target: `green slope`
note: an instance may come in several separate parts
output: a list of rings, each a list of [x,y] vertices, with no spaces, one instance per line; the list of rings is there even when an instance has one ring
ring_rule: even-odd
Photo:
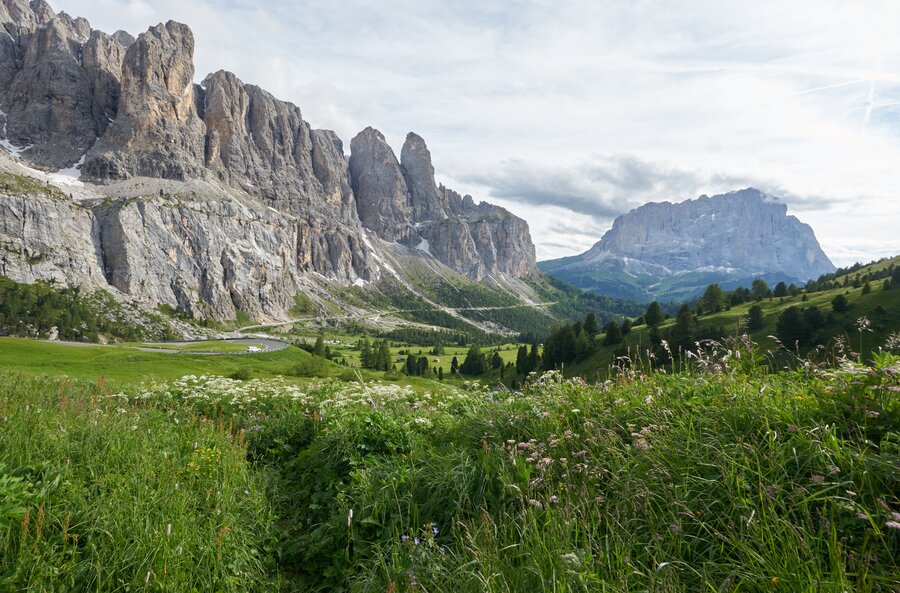
[[[699,316],[698,323],[699,328],[722,328],[727,336],[746,332],[745,323],[750,307],[757,304],[762,308],[764,325],[761,329],[749,332],[749,336],[765,350],[774,350],[780,348],[773,338],[779,316],[790,306],[817,307],[826,317],[826,323],[821,327],[822,343],[827,345],[838,337],[842,337],[849,351],[868,353],[883,346],[892,332],[900,331],[900,287],[885,291],[881,280],[871,283],[871,292],[865,294],[862,286],[855,288],[850,286],[806,294],[806,302],[801,294],[791,297],[765,299],[758,303],[749,302],[722,312]],[[615,346],[602,345],[603,335],[598,336],[595,351],[587,358],[570,365],[566,370],[567,374],[594,377],[607,372],[615,357],[615,353],[624,350],[632,356],[645,356],[650,343],[648,326],[636,326],[623,343]],[[900,256],[835,276],[840,283],[846,277],[852,284],[853,277],[881,271],[893,266],[900,266]],[[850,306],[846,312],[833,312],[831,301],[839,294],[845,294]],[[871,331],[859,331],[857,327],[858,320],[863,317],[869,319]],[[660,324],[659,331],[663,337],[674,325],[674,318]],[[800,347],[800,354],[807,354],[813,347]]]

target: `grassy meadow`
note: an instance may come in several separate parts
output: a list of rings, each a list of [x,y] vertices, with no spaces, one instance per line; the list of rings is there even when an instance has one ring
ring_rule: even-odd
[[[577,591],[886,592],[900,590],[900,357],[881,352],[868,366],[843,358],[834,368],[802,367],[792,371],[770,372],[757,349],[735,343],[703,354],[694,366],[675,374],[624,369],[607,382],[588,384],[552,373],[534,379],[520,392],[492,392],[476,386],[410,386],[325,380],[303,384],[263,377],[247,381],[195,375],[151,384],[111,387],[110,383],[2,372],[0,385],[0,591],[135,591],[562,592]],[[262,366],[292,352],[258,355]]]

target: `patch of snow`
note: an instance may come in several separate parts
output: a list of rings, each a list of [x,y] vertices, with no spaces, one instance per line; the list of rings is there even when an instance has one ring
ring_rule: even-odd
[[[22,153],[31,148],[31,145],[23,147],[18,147],[14,145],[8,140],[7,133],[7,125],[8,117],[6,113],[0,110],[0,115],[3,119],[2,132],[0,132],[0,136],[2,136],[2,140],[0,140],[0,147],[1,147],[15,157],[21,157]]]
[[[366,284],[366,281],[361,278],[357,278],[353,283],[355,286],[363,288]]]
[[[422,238],[420,243],[416,246],[417,249],[429,255],[432,255],[429,248],[429,243],[426,239]]]
[[[66,169],[62,169],[54,173],[46,174],[49,180],[59,184],[66,185],[83,186],[83,183],[79,179],[81,173],[80,171],[84,164],[86,156],[86,153],[81,156],[79,161],[72,166]]]

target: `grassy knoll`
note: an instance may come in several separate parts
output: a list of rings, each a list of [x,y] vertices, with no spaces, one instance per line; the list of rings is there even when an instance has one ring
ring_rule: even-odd
[[[870,368],[842,359],[839,368],[770,373],[757,350],[714,352],[716,374],[693,368],[677,374],[623,372],[612,381],[594,386],[548,374],[514,394],[433,385],[433,391],[391,385],[327,382],[299,387],[273,378],[246,382],[215,378],[187,378],[115,394],[107,386],[5,374],[0,381],[0,590],[466,592],[580,591],[885,592],[900,590],[900,357],[881,353]]]

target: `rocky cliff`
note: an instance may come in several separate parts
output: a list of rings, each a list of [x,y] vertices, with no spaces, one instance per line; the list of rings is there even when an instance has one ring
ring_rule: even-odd
[[[475,201],[435,184],[431,156],[421,138],[411,133],[398,160],[379,132],[369,127],[352,140],[350,159],[334,132],[313,129],[297,107],[220,70],[195,83],[193,34],[187,26],[173,21],[155,26],[135,38],[122,31],[109,35],[92,29],[86,20],[55,13],[43,0],[0,0],[0,144],[19,165],[4,167],[13,176],[0,186],[0,240],[12,247],[0,253],[0,273],[26,281],[51,278],[71,284],[110,287],[151,304],[170,304],[206,317],[233,318],[237,309],[256,317],[283,318],[308,273],[347,284],[376,279],[384,272],[378,251],[393,242],[405,245],[412,254],[436,260],[478,281],[493,275],[524,276],[534,271],[534,250],[526,223],[500,208]],[[23,174],[60,191],[45,195],[20,179]]]
[[[478,280],[494,274],[504,274],[521,277],[531,273],[535,266],[535,254],[527,223],[502,208],[482,202],[476,206],[471,196],[463,196],[436,183],[430,153],[423,139],[414,133],[408,134],[398,160],[380,132],[368,127],[354,138],[351,144],[350,170],[351,184],[357,199],[357,206],[362,223],[385,240],[406,243],[433,256],[443,263]]]
[[[835,270],[834,266],[822,250],[811,228],[788,214],[785,204],[752,188],[739,191],[672,204],[668,202],[646,204],[616,219],[611,229],[589,250],[582,255],[541,263],[541,269],[579,286],[631,298],[683,298],[692,296],[711,282],[733,285],[744,283],[757,276],[801,282]]]

